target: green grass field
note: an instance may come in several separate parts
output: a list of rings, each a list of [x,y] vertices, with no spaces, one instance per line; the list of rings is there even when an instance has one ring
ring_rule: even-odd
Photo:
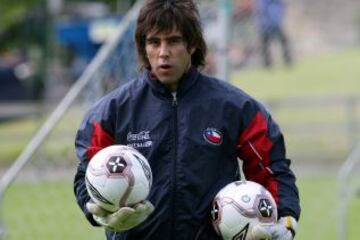
[[[316,57],[303,59],[297,62],[292,68],[288,69],[281,66],[276,67],[270,70],[263,69],[261,70],[257,69],[240,72],[235,72],[232,77],[233,83],[239,86],[247,92],[256,97],[264,101],[277,98],[302,97],[336,96],[359,95],[360,89],[360,83],[359,79],[360,73],[360,48],[351,48],[340,52],[323,55]]]
[[[301,199],[302,215],[299,224],[298,235],[296,239],[303,240],[313,239],[326,240],[336,239],[337,217],[338,197],[336,176],[324,176],[320,177],[306,177],[300,178],[298,183]],[[358,213],[360,212],[360,196],[359,196],[351,201],[350,208],[348,209],[350,213],[348,217],[349,227],[349,240],[354,240],[359,238],[360,230],[356,223],[360,222],[360,217]]]
[[[4,209],[5,221],[10,231],[7,240],[29,239],[30,240],[66,239],[89,240],[104,239],[102,229],[92,227],[89,225],[76,205],[75,202],[70,181],[58,182],[46,183],[21,183],[17,184],[10,189],[4,201]],[[297,239],[302,240],[316,239],[319,240],[336,240],[337,204],[336,178],[328,176],[326,177],[303,177],[299,179],[298,184],[301,194],[302,215],[299,226]],[[360,234],[360,230],[357,223],[360,223],[360,197],[353,199],[350,204],[348,222],[350,223],[349,228],[349,240],[356,240]]]
[[[41,158],[45,158],[53,164],[58,164],[62,165],[66,164],[70,164],[75,160],[74,149],[74,140],[77,128],[80,124],[82,118],[82,114],[84,114],[84,109],[81,110],[77,107],[73,107],[62,119],[52,132],[39,150],[37,155],[33,158],[40,158],[39,155],[41,155]],[[0,157],[0,169],[9,166],[18,156],[31,139],[36,132],[41,126],[42,123],[46,120],[45,117],[40,117],[36,118],[32,117],[30,118],[18,119],[16,120],[0,124],[0,152],[2,153]],[[58,160],[60,155],[62,159],[60,163]]]
[[[91,227],[76,204],[75,198],[72,191],[72,181],[66,181],[38,182],[31,183],[21,182],[16,184],[10,188],[4,200],[4,207],[3,211],[5,218],[5,223],[8,230],[6,239],[10,240],[27,239],[31,240],[66,239],[90,239],[103,239],[103,229]]]
[[[314,175],[307,173],[300,173],[298,184],[300,190],[302,211],[297,240],[303,240],[315,239],[322,240],[336,239],[337,203],[337,192],[336,171],[330,170],[329,163],[339,166],[349,152],[350,146],[341,126],[346,122],[344,110],[335,106],[327,108],[321,107],[309,109],[296,109],[286,108],[274,111],[280,126],[285,126],[288,143],[288,152],[295,165],[305,164]],[[8,190],[3,203],[4,222],[9,232],[6,240],[29,239],[43,240],[54,239],[104,239],[103,230],[89,226],[76,204],[72,191],[72,177],[65,180],[48,182],[39,180],[35,177],[35,181],[18,181]],[[359,96],[360,82],[358,78],[360,74],[360,47],[324,56],[301,60],[291,69],[286,69],[280,66],[269,71],[265,70],[249,70],[233,74],[234,82],[247,92],[265,102],[275,99],[285,99],[295,97],[343,96],[354,95]],[[73,147],[73,140],[75,132],[80,120],[78,114],[70,114],[56,129],[45,145],[33,159],[31,167],[42,169],[43,165],[49,164],[72,167],[74,172],[76,162]],[[18,155],[39,125],[39,119],[24,119],[14,122],[0,124],[0,167],[3,171]],[[349,227],[349,239],[358,239],[360,231],[357,225],[360,220],[360,197],[353,199],[350,204],[350,213],[348,217]],[[303,132],[303,127],[312,124],[315,131]],[[360,120],[360,110],[356,109],[357,115]],[[322,173],[317,178],[314,173]],[[314,122],[307,122],[311,118]],[[334,129],[340,132],[333,133]]]

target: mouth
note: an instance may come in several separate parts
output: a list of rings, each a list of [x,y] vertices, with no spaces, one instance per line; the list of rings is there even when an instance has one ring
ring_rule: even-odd
[[[163,71],[167,71],[171,69],[173,67],[171,65],[167,64],[161,64],[159,67],[159,69]]]

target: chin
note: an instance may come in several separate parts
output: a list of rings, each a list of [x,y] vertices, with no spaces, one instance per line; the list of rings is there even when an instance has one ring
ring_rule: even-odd
[[[159,78],[159,81],[163,83],[165,85],[176,83],[176,81],[172,79],[164,78]]]

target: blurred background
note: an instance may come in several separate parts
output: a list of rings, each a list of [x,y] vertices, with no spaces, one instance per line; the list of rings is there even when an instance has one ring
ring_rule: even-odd
[[[358,239],[360,234],[357,224],[360,220],[360,152],[360,22],[360,0],[304,0],[300,1],[280,0],[200,0],[199,5],[204,31],[209,48],[206,66],[203,71],[226,80],[244,90],[264,103],[269,109],[285,135],[288,156],[292,161],[292,167],[298,178],[302,209],[297,239]],[[134,23],[139,4],[134,0],[99,0],[95,1],[67,0],[0,0],[0,235],[0,239],[105,239],[101,228],[92,228],[86,221],[76,204],[72,189],[72,181],[77,165],[77,160],[74,151],[74,137],[84,113],[100,96],[135,77],[138,73],[133,39]]]

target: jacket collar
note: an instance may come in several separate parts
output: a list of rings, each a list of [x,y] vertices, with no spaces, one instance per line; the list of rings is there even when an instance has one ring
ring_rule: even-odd
[[[188,90],[194,85],[198,78],[199,74],[199,72],[196,67],[192,66],[191,66],[187,72],[181,77],[177,91],[177,95],[179,96],[183,94]],[[163,95],[167,95],[171,92],[157,79],[155,75],[154,75],[147,69],[145,70],[144,71],[144,77],[146,81],[150,86],[153,90]]]

